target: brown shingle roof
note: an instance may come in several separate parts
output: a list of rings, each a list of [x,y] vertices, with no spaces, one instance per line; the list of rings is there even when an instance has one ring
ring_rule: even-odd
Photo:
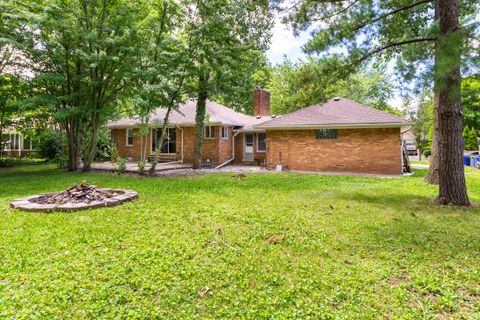
[[[262,123],[271,118],[269,117],[263,117],[259,118],[234,111],[234,110],[209,100],[207,100],[206,108],[207,114],[207,123],[215,124],[220,123],[224,125],[235,126],[240,126],[246,128],[256,124]],[[169,118],[169,123],[171,124],[183,126],[195,124],[196,106],[196,100],[188,100],[180,107],[179,111],[172,111]],[[119,120],[107,123],[109,128],[132,127],[136,126],[140,124],[140,117],[134,117],[132,118]],[[151,114],[150,123],[160,125],[162,124],[167,110],[161,107]]]
[[[336,98],[330,100],[323,104],[316,105],[293,112],[265,122],[254,127],[259,128],[285,128],[325,126],[336,126],[340,127],[345,126],[398,126],[411,124],[406,119],[384,112],[350,100],[345,98]]]

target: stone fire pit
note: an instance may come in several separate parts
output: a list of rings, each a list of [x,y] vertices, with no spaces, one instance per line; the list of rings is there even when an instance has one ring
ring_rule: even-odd
[[[84,210],[92,208],[107,207],[117,206],[127,201],[136,199],[138,195],[137,191],[119,189],[99,188],[82,183],[79,186],[75,185],[63,192],[50,193],[32,196],[15,200],[10,203],[12,208],[28,211],[50,212],[55,211],[73,211]]]

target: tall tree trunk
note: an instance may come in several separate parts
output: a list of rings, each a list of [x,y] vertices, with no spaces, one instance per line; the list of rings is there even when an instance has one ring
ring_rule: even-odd
[[[77,171],[78,167],[77,163],[79,154],[79,142],[78,138],[79,126],[78,119],[73,118],[69,118],[66,123],[66,132],[68,147],[68,158],[67,171]]]
[[[208,71],[204,73],[202,71],[199,76],[198,83],[198,96],[196,110],[196,115],[195,119],[196,123],[195,134],[194,158],[193,165],[193,169],[200,169],[202,166],[202,149],[204,137],[204,129],[206,113],[206,103],[208,96],[208,89],[209,73]]]
[[[470,204],[467,193],[463,162],[464,143],[462,138],[463,116],[460,103],[461,79],[460,71],[462,42],[458,17],[458,0],[438,0],[439,28],[440,33],[437,39],[436,55],[440,64],[435,67],[435,89],[438,95],[438,139],[439,175],[439,194],[434,203],[469,206]]]
[[[97,135],[99,123],[99,117],[96,113],[92,115],[91,119],[91,133],[90,142],[86,151],[83,162],[83,172],[87,172],[91,171],[91,165],[95,157],[95,155],[97,148]]]
[[[434,96],[434,116],[432,132],[432,145],[430,161],[428,174],[424,179],[425,182],[432,184],[439,184],[439,158],[438,154],[439,150],[438,128],[439,124],[438,118],[439,108],[439,102],[438,95],[435,91]]]
[[[149,170],[149,175],[154,175],[156,169],[156,165],[159,160],[160,151],[164,141],[166,134],[169,118],[171,112],[173,108],[169,107],[164,118],[161,133],[160,139],[157,140],[157,144],[153,161]]]

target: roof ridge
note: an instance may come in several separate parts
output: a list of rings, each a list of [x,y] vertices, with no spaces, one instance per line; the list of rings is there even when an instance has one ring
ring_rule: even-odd
[[[401,119],[404,120],[406,120],[402,118],[402,117],[395,114],[390,113],[380,109],[372,107],[368,105],[352,100],[348,98],[342,97],[338,97],[341,99],[343,99],[359,105],[366,108],[376,111],[381,112],[387,115],[396,117]],[[334,100],[334,98],[331,99],[327,101]]]

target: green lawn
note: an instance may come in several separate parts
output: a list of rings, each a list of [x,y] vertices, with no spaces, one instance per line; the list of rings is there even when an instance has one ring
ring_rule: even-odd
[[[410,162],[413,164],[422,164],[429,165],[429,161],[427,160],[421,160],[423,161],[415,160],[411,160]]]
[[[274,319],[309,318],[382,319],[480,318],[480,208],[466,209],[434,206],[430,203],[437,189],[422,182],[423,171],[417,171],[414,176],[392,179],[289,174],[248,174],[246,179],[233,179],[231,173],[183,178],[160,178],[154,179],[104,174],[66,174],[48,165],[0,169],[0,318],[113,318],[204,319],[213,318]],[[117,187],[139,190],[139,199],[119,207],[79,212],[46,214],[21,212],[9,208],[9,201],[32,194],[62,190],[83,179],[102,187]],[[471,200],[480,202],[480,172],[467,169],[467,177]],[[285,241],[276,244],[266,241],[271,234],[285,236]],[[202,298],[198,293],[205,287],[211,288]]]

